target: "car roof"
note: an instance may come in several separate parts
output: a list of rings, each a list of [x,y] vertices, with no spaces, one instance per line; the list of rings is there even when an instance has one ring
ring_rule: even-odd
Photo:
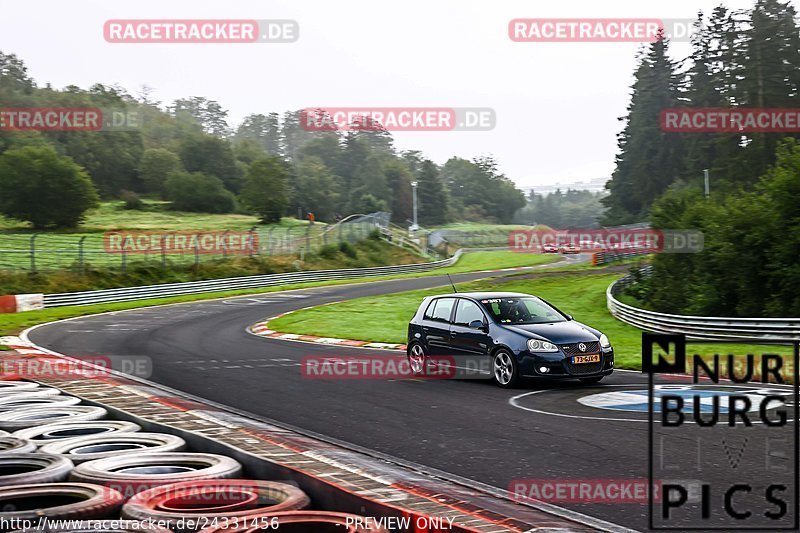
[[[466,292],[462,293],[441,294],[434,296],[431,298],[448,297],[454,297],[458,296],[462,297],[466,297],[478,300],[484,299],[501,298],[508,298],[529,297],[533,295],[523,293],[511,292]]]

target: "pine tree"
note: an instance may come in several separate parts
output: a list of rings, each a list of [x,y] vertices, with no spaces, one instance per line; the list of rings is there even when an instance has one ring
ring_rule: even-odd
[[[618,137],[619,154],[616,159],[616,168],[607,186],[611,194],[603,200],[609,208],[604,218],[606,224],[625,223],[643,219],[650,205],[679,175],[682,165],[681,140],[679,134],[662,132],[658,119],[662,109],[676,107],[678,95],[678,82],[674,63],[668,56],[668,39],[660,38],[652,44],[646,54],[640,57],[624,129]]]
[[[418,213],[420,225],[439,225],[447,222],[448,206],[448,200],[438,167],[431,161],[426,159],[422,163],[419,170],[418,179]]]

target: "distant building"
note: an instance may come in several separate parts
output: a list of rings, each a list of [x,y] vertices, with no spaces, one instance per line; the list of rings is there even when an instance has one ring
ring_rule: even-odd
[[[591,180],[571,182],[558,182],[554,184],[549,184],[521,186],[519,187],[527,196],[532,188],[537,194],[546,195],[550,194],[560,189],[563,192],[569,189],[578,190],[588,190],[594,192],[601,192],[605,191],[605,184],[611,178],[596,178]]]

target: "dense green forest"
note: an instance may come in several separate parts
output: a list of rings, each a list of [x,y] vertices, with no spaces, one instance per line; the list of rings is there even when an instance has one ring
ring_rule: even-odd
[[[558,189],[552,193],[547,195],[537,194],[534,189],[529,193],[527,205],[516,213],[514,217],[515,222],[527,225],[543,224],[553,228],[574,229],[592,228],[596,227],[605,210],[602,204],[603,193],[596,193],[585,190],[576,190],[568,189],[565,193]]]
[[[643,50],[638,63],[624,127],[618,139],[619,151],[604,203],[608,208],[603,221],[609,225],[649,220],[655,228],[700,229],[705,233],[705,251],[697,254],[661,254],[654,259],[652,276],[638,285],[636,295],[648,306],[666,312],[724,316],[800,316],[800,268],[796,259],[800,246],[800,155],[795,133],[679,133],[662,131],[659,122],[659,111],[668,108],[797,108],[800,85],[800,35],[793,6],[777,0],[758,0],[752,9],[735,12],[719,6],[708,15],[698,14],[691,56],[681,61],[670,60],[668,39],[662,39]],[[704,197],[703,169],[710,170],[710,197]]]
[[[14,131],[0,129],[0,214],[30,222],[37,228],[75,226],[86,211],[102,199],[123,198],[132,209],[141,195],[168,200],[178,210],[216,213],[237,212],[257,214],[263,222],[274,222],[281,216],[314,213],[318,220],[331,221],[352,213],[390,211],[395,222],[403,224],[412,217],[412,180],[418,183],[420,224],[430,225],[462,220],[509,223],[517,210],[525,205],[525,197],[500,170],[491,156],[468,160],[454,156],[441,166],[435,164],[418,151],[398,151],[388,130],[371,128],[343,133],[332,131],[309,131],[300,125],[301,111],[253,113],[235,127],[230,124],[227,111],[217,102],[198,96],[180,99],[167,106],[152,99],[152,91],[144,88],[134,96],[121,87],[96,84],[85,90],[72,85],[61,89],[35,83],[21,58],[0,52],[0,108],[97,108],[132,111],[138,117],[139,127],[126,131]]]

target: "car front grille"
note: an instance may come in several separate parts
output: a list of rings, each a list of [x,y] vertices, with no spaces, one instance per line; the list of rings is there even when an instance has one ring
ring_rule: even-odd
[[[593,341],[591,342],[577,343],[573,343],[569,344],[559,345],[559,347],[567,356],[577,355],[594,354],[600,351],[599,341]],[[580,344],[585,344],[585,350],[580,350],[578,346]]]
[[[601,356],[601,361],[592,363],[573,364],[570,362],[567,363],[568,372],[572,375],[582,375],[591,374],[595,373],[600,372],[603,366],[603,361]]]

